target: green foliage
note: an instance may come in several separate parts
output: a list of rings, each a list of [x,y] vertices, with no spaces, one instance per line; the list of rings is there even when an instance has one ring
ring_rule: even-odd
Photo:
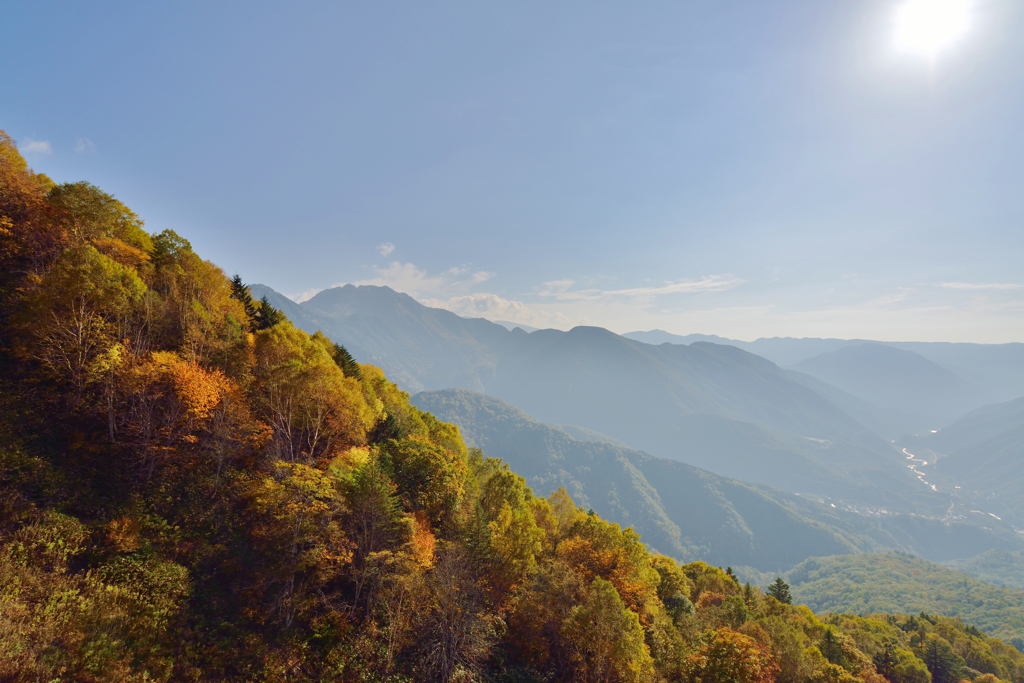
[[[351,377],[357,379],[361,379],[361,373],[359,365],[345,347],[334,342],[333,347],[333,357],[336,363],[342,370],[347,377]]]
[[[789,585],[780,577],[777,577],[775,581],[767,588],[766,593],[780,602],[784,604],[792,604],[792,598]]]
[[[573,679],[585,683],[601,681],[629,683],[651,680],[653,673],[653,661],[644,640],[644,633],[636,613],[626,608],[613,584],[596,576],[584,601],[572,609],[562,628],[562,634],[569,644],[574,670]]]
[[[810,559],[787,573],[795,600],[809,605],[817,612],[890,613],[912,613],[918,611],[956,616],[992,635],[1009,640],[1024,636],[1024,591],[994,586],[934,563],[898,553],[875,555],[851,555]]]
[[[969,559],[942,562],[944,566],[966,573],[987,583],[1024,590],[1024,551],[992,550]]]
[[[254,332],[258,329],[257,324],[260,310],[256,303],[253,299],[248,287],[243,282],[239,274],[235,274],[231,280],[232,292],[231,296],[241,303],[245,312],[248,326],[250,330]]]
[[[58,218],[77,239],[83,242],[100,238],[117,239],[143,252],[151,252],[154,247],[153,241],[143,229],[143,223],[136,214],[121,202],[87,182],[77,182],[58,185],[52,188],[48,195],[49,204],[57,210]]]
[[[272,328],[284,320],[284,316],[282,312],[272,306],[266,296],[261,298],[257,307],[256,318],[256,330],[264,330]]]

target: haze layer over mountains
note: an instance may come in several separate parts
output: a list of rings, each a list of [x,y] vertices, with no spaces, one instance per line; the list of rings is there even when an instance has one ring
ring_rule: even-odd
[[[679,557],[712,557],[724,563],[786,569],[807,556],[894,548],[938,560],[964,559],[992,549],[1012,550],[1024,547],[1022,503],[1010,493],[1021,490],[1021,433],[1003,413],[1015,415],[1014,408],[982,408],[989,403],[1024,394],[1024,345],[876,343],[862,340],[768,339],[746,342],[696,335],[679,337],[658,331],[620,335],[595,327],[533,331],[431,308],[386,287],[348,285],[323,291],[300,305],[263,286],[253,287],[308,332],[320,329],[343,344],[361,361],[378,364],[409,393],[462,389],[463,393],[426,393],[416,398],[424,408],[462,426],[470,440],[512,463],[538,490],[564,486],[613,520],[637,527],[652,546]],[[972,410],[997,414],[980,433],[947,446],[932,432]],[[972,469],[969,448],[986,449],[993,461],[983,472]],[[714,522],[685,513],[685,505],[697,501],[720,517]],[[778,542],[781,528],[801,537],[800,543]]]

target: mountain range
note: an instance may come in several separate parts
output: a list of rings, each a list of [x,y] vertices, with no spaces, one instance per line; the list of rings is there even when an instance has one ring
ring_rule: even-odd
[[[745,342],[710,336],[679,337],[658,331],[617,335],[601,328],[579,327],[567,331],[537,330],[511,323],[461,317],[385,287],[347,285],[323,291],[300,305],[268,288],[255,285],[253,295],[265,296],[306,331],[322,330],[345,345],[360,361],[378,364],[408,392],[456,388],[482,393],[508,402],[542,423],[568,425],[562,431],[586,442],[608,441],[661,459],[682,462],[732,480],[742,480],[863,514],[918,513],[922,519],[954,520],[1001,533],[1010,526],[973,510],[1004,512],[1008,508],[990,505],[992,493],[1008,501],[1022,479],[1002,477],[1020,463],[1011,438],[992,479],[981,478],[968,492],[945,478],[935,492],[916,477],[901,449],[931,434],[929,427],[989,396],[1023,391],[1024,345],[891,343],[851,340],[777,338]],[[883,540],[883,547],[917,547],[917,531],[896,544]],[[679,541],[681,548],[701,546],[692,539]],[[997,366],[1005,368],[999,381],[992,380]]]
[[[735,346],[773,361],[782,367],[801,370],[829,383],[860,399],[885,406],[891,424],[903,433],[914,433],[937,428],[975,408],[1024,396],[1024,343],[994,344],[931,342],[882,342],[878,341],[779,337],[745,341],[705,335],[676,335],[660,330],[625,333],[625,337],[652,344],[687,344],[704,341]]]

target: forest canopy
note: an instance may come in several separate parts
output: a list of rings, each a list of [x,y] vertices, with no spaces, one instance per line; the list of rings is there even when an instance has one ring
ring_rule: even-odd
[[[265,300],[255,301],[241,277],[230,279],[172,230],[150,233],[129,207],[90,183],[58,184],[30,170],[9,137],[0,133],[0,679],[12,681],[619,681],[917,683],[1024,681],[1024,654],[952,619],[932,617],[818,617],[702,562],[686,564],[649,552],[638,535],[578,507],[562,489],[540,497],[502,462],[466,447],[458,429],[417,408],[381,373],[323,335],[303,333]]]

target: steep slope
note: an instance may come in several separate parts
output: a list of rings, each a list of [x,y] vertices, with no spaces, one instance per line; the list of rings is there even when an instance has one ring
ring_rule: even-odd
[[[818,553],[818,548],[837,548],[836,552],[868,551],[889,548],[905,550],[936,559],[970,556],[992,547],[1016,549],[1024,545],[1010,529],[988,530],[965,522],[949,523],[908,515],[865,516],[774,490],[721,477],[700,469],[609,443],[574,439],[561,428],[541,424],[517,408],[495,398],[459,389],[416,394],[411,401],[419,407],[459,426],[467,441],[509,462],[539,493],[563,486],[577,500],[620,524],[634,526],[649,545],[673,556],[702,559],[723,565],[750,566],[775,572]]]
[[[917,353],[880,344],[867,343],[824,353],[796,364],[793,368],[811,375],[864,400],[887,409],[899,411],[914,420],[916,431],[932,429],[973,407],[981,400],[982,392],[952,372],[934,363]]]
[[[897,553],[877,555],[851,555],[808,559],[786,574],[795,600],[805,603],[815,611],[860,614],[884,613],[899,614],[915,614],[921,612],[960,617],[963,621],[999,638],[1012,642],[1024,650],[1024,591],[990,585],[963,573],[928,561]]]

